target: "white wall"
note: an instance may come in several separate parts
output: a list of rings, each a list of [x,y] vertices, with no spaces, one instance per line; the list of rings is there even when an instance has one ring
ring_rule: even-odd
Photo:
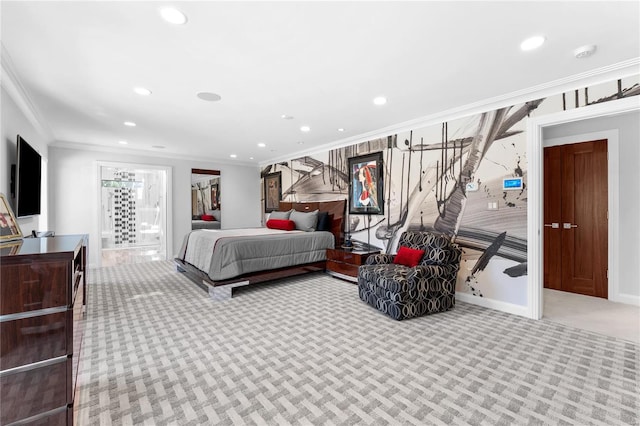
[[[638,278],[638,265],[640,265],[640,131],[640,112],[629,113],[573,122],[544,128],[543,132],[544,140],[564,138],[572,136],[605,131],[614,129],[618,129],[619,147],[619,239],[618,251],[619,261],[619,293],[624,296],[640,297],[640,282]]]
[[[98,209],[98,161],[158,165],[171,167],[173,180],[172,189],[173,211],[172,248],[168,248],[171,259],[178,251],[186,234],[191,230],[191,168],[197,168],[221,170],[221,186],[222,224],[224,228],[231,228],[260,226],[260,175],[257,167],[140,155],[127,155],[126,150],[110,152],[87,149],[74,149],[49,146],[49,163],[50,195],[52,207],[50,214],[50,228],[58,234],[89,234],[89,265],[97,265],[100,254],[99,239],[97,233]]]
[[[17,137],[19,133],[32,147],[38,151],[46,162],[48,155],[47,147],[48,139],[23,112],[2,85],[0,93],[1,105],[0,131],[2,140],[0,150],[0,191],[6,196],[15,214],[15,199],[11,199],[10,182],[10,172],[12,164],[16,164],[17,156]],[[47,207],[46,201],[47,197],[46,188],[43,184],[42,193],[44,202],[42,206],[43,215],[18,219],[18,223],[24,235],[30,234],[32,230],[45,230],[48,226],[46,217]]]

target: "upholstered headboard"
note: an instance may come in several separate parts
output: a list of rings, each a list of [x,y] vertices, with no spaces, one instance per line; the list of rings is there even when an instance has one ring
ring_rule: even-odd
[[[341,246],[343,237],[342,233],[343,225],[343,219],[345,211],[346,201],[344,200],[336,200],[332,201],[306,202],[290,202],[280,201],[278,210],[285,211],[293,209],[297,211],[305,212],[309,212],[317,210],[328,213],[333,216],[331,231],[335,238],[336,247]]]

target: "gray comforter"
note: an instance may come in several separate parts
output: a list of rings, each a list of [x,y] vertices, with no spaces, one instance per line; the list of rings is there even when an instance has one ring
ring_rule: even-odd
[[[329,232],[318,231],[314,232],[292,231],[283,231],[264,228],[249,228],[230,230],[198,230],[190,232],[185,239],[179,254],[179,258],[206,273],[212,281],[216,281],[229,279],[248,273],[298,265],[326,260],[326,248],[334,248],[334,236]]]

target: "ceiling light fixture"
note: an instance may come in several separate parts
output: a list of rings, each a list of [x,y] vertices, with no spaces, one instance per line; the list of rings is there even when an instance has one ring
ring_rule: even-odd
[[[374,104],[379,106],[384,105],[387,103],[387,99],[385,97],[381,96],[374,98],[373,101]]]
[[[137,94],[143,96],[148,96],[152,94],[152,93],[150,90],[143,87],[136,87],[132,90]]]
[[[286,114],[282,114],[284,115],[281,115],[281,118],[286,120],[290,120],[294,118],[295,117]]]
[[[187,17],[181,12],[174,8],[168,7],[160,9],[160,14],[163,19],[168,22],[172,24],[179,25],[184,25],[187,21]]]
[[[534,50],[535,49],[543,45],[545,41],[546,40],[544,36],[534,36],[529,38],[528,38],[523,41],[520,46],[521,50],[526,51]]]
[[[304,143],[304,141],[299,141],[298,143],[299,145],[303,145]]]
[[[339,132],[343,132],[346,130],[343,128],[338,128],[337,131]]]
[[[131,127],[136,127],[136,123],[134,122],[129,121],[125,121],[123,124],[126,126]]]
[[[118,143],[122,145],[126,145],[129,143],[125,140],[120,140]]]
[[[300,127],[300,131],[305,132],[309,132],[311,130],[310,127],[305,125]]]
[[[594,45],[585,45],[578,48],[573,51],[574,55],[577,59],[585,58],[590,56],[594,54],[598,46]]]
[[[261,148],[267,147],[266,146],[266,144],[264,143],[258,143],[257,146]]]
[[[206,101],[212,102],[216,102],[221,100],[221,96],[215,93],[209,92],[198,92],[196,96],[200,99]]]
[[[250,160],[253,160],[255,158],[253,157],[249,157]]]
[[[230,157],[233,158],[237,158],[237,155],[235,154],[231,154]]]

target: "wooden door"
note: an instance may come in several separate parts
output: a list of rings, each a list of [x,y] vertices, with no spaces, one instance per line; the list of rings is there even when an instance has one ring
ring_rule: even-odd
[[[544,189],[545,193],[544,210],[545,215],[544,276],[545,287],[592,296],[608,298],[607,272],[608,264],[608,229],[607,210],[608,206],[607,161],[607,140],[599,140],[574,144],[545,148],[545,180]]]

